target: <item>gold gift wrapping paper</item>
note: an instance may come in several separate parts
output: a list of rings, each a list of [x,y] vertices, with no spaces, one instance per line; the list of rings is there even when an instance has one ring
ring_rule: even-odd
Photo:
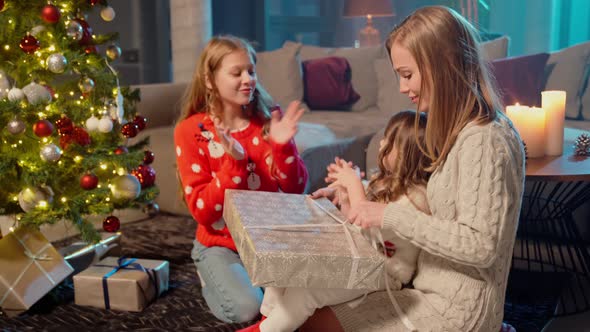
[[[141,311],[154,299],[168,289],[169,281],[169,262],[160,260],[138,259],[133,263],[138,263],[146,269],[154,269],[156,276],[156,280],[158,288],[158,294],[156,294],[156,289],[145,272],[133,269],[121,269],[107,279],[110,309],[114,310],[131,311],[137,312]],[[117,266],[118,257],[107,257],[73,277],[74,282],[75,300],[75,304],[101,308],[105,308],[102,278]]]
[[[268,287],[336,288],[376,290],[384,288],[383,272],[385,259],[351,224],[342,225],[329,215],[326,210],[344,222],[345,219],[338,209],[327,199],[313,200],[305,195],[277,193],[242,190],[226,190],[223,217],[228,227],[246,269],[254,285]],[[349,229],[358,257],[354,257],[352,246],[345,233],[344,226]],[[312,227],[299,225],[319,225]],[[326,211],[316,205],[321,205]]]

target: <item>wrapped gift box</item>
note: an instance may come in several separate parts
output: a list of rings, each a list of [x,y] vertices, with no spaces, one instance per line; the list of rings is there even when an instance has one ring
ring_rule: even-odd
[[[151,301],[168,289],[169,275],[169,265],[168,261],[128,258],[107,257],[73,277],[74,282],[75,302],[78,305],[90,306],[108,309],[139,312],[143,310]]]
[[[58,252],[37,229],[30,227],[21,227],[7,234],[0,240],[0,307],[9,316],[14,316],[28,309],[43,296],[72,273],[73,269]]]
[[[337,208],[327,199],[313,200],[305,195],[275,193],[241,190],[226,190],[223,217],[236,244],[239,254],[254,285],[268,287],[338,288],[375,290],[383,288],[384,256],[374,249],[355,227],[346,222],[342,224],[335,219],[346,220]]]

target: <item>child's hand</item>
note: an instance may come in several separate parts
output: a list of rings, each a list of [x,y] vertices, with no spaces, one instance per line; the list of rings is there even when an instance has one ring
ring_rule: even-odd
[[[279,144],[284,144],[288,142],[293,138],[297,131],[297,123],[305,111],[303,108],[300,108],[300,101],[292,101],[289,105],[285,113],[281,118],[280,111],[273,111],[270,125],[269,134],[271,140]]]
[[[325,183],[329,183],[333,182],[331,175],[335,172],[335,169],[339,168],[340,164],[343,160],[343,159],[339,157],[335,157],[335,163],[332,163],[327,167],[328,175],[325,179]],[[345,163],[347,163],[349,167],[355,170],[356,170],[357,174],[360,179],[364,178],[365,174],[366,173],[362,171],[361,172],[359,167],[355,165],[350,161],[349,161]]]
[[[227,153],[237,160],[241,160],[245,158],[245,152],[242,146],[236,139],[231,136],[229,128],[222,128],[220,119],[215,117],[213,120],[215,128],[217,132],[220,142],[226,153]]]
[[[335,163],[330,164],[327,168],[328,174],[326,178],[326,182],[330,183],[329,187],[338,186],[342,186],[347,189],[359,182],[362,174],[357,166],[352,166],[352,163],[338,157],[335,158]]]

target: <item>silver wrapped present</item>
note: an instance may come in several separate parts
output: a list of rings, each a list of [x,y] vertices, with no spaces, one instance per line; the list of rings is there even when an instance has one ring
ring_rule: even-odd
[[[360,233],[358,229],[348,223],[338,209],[327,199],[314,200],[306,195],[276,193],[242,190],[226,190],[223,217],[236,244],[239,254],[254,285],[268,287],[334,288],[375,290],[383,288],[384,263],[385,259]]]

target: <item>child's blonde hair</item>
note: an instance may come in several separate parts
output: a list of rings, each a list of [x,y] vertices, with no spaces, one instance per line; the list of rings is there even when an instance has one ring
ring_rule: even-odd
[[[432,171],[443,164],[460,131],[471,121],[480,124],[488,123],[496,119],[502,108],[496,91],[495,82],[491,79],[488,64],[482,56],[477,33],[471,24],[453,10],[442,6],[431,6],[418,9],[390,33],[386,43],[387,48],[390,52],[394,44],[403,47],[408,50],[415,60],[422,78],[421,91],[429,93],[428,120],[425,136],[425,144],[419,146],[432,161],[428,169]]]
[[[426,169],[430,163],[429,159],[420,149],[419,144],[423,144],[426,125],[426,114],[413,111],[403,111],[392,116],[386,127],[383,139],[385,143],[379,151],[379,171],[370,181],[367,188],[367,198],[372,201],[386,203],[395,201],[403,195],[409,196],[410,191],[413,187],[426,185],[430,175]],[[415,121],[416,117],[418,122],[415,128]],[[395,155],[390,154],[395,151]],[[416,206],[422,210],[421,206]]]
[[[190,85],[185,92],[183,98],[181,112],[178,121],[185,119],[195,113],[206,112],[210,112],[218,117],[222,117],[223,107],[222,109],[219,93],[215,84],[215,75],[219,69],[225,56],[234,52],[245,52],[251,57],[254,64],[256,63],[256,53],[252,46],[244,39],[229,35],[215,36],[208,42],[200,56]],[[271,109],[274,105],[273,100],[260,83],[261,82],[257,82],[252,101],[244,108],[248,115],[258,117],[265,125],[266,130],[271,117]],[[208,78],[213,88],[209,89],[206,84]]]

